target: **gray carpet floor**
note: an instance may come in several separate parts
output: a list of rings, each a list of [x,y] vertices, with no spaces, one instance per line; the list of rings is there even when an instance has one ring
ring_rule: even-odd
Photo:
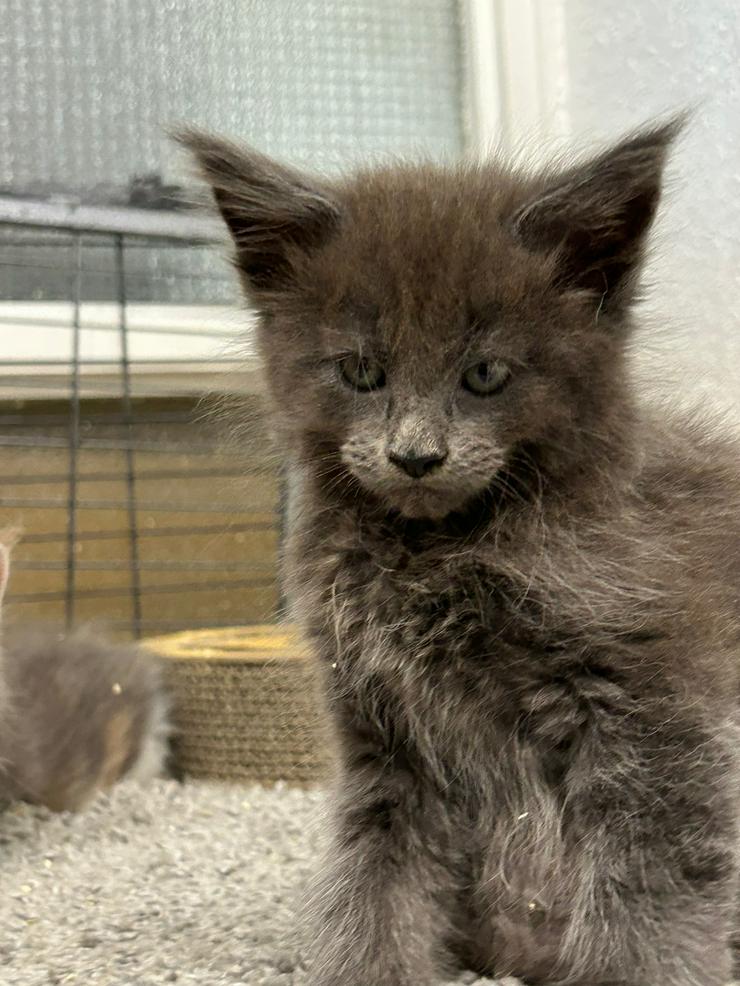
[[[304,986],[308,981],[296,936],[296,905],[317,855],[322,799],[319,793],[165,781],[146,788],[124,783],[81,815],[55,815],[27,806],[13,806],[0,816],[0,986],[152,986],[171,983],[210,986]],[[463,975],[457,982],[490,986],[491,981]]]

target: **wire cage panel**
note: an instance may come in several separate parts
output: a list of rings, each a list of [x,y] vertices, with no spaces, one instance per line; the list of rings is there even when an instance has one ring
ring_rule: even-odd
[[[42,326],[32,312],[28,331],[43,329],[46,339],[46,358],[4,359],[4,393],[0,393],[0,457],[5,481],[0,499],[0,525],[20,523],[27,533],[16,553],[9,602],[13,618],[74,622],[100,620],[123,636],[141,636],[179,629],[261,622],[274,618],[279,601],[276,576],[278,481],[265,432],[260,426],[257,395],[241,397],[254,411],[249,445],[238,454],[221,442],[218,427],[203,414],[202,393],[226,389],[234,353],[221,350],[234,333],[210,325],[215,309],[156,307],[161,326],[150,312],[145,328],[131,321],[127,251],[166,247],[174,255],[193,250],[192,227],[167,227],[171,217],[150,214],[151,236],[54,229],[57,263],[75,259],[72,271],[64,270],[69,302]],[[112,250],[111,281],[117,298],[103,309],[93,294],[96,330],[90,329],[88,288],[100,262],[101,240]],[[106,358],[86,356],[82,343],[85,331],[104,333]],[[34,223],[20,228],[28,243],[48,237],[41,203]],[[14,304],[5,309],[6,328],[22,329],[25,307]],[[18,225],[7,222],[0,226],[0,269],[4,237],[17,237]],[[136,346],[142,336],[167,337],[164,347]],[[210,357],[199,359],[193,339],[212,346]],[[251,375],[245,369],[233,380],[249,384]],[[203,223],[201,240],[210,238],[212,228]],[[110,210],[111,230],[121,218]],[[164,238],[160,228],[170,228],[170,239]]]
[[[0,456],[4,471],[0,524],[21,522],[27,534],[16,552],[9,601],[15,619],[104,620],[125,637],[189,628],[262,622],[273,619],[281,604],[276,570],[284,488],[259,413],[259,370],[249,358],[249,315],[241,307],[233,273],[224,261],[222,232],[190,208],[199,198],[167,129],[183,122],[238,137],[284,160],[328,172],[362,161],[418,152],[442,159],[463,148],[465,112],[460,0],[205,0],[196,4],[186,0],[5,0],[0,41],[0,89],[14,96],[0,104]],[[255,421],[238,453],[203,416],[201,398],[237,392]]]

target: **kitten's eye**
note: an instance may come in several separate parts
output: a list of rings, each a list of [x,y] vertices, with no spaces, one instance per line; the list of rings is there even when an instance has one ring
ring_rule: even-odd
[[[385,371],[379,362],[369,357],[364,357],[357,355],[351,355],[342,359],[340,363],[340,369],[343,380],[356,390],[364,392],[382,388],[385,383]]]
[[[510,377],[509,367],[501,360],[494,360],[487,362],[479,362],[467,368],[463,374],[462,386],[469,391],[479,396],[491,396],[503,389]]]

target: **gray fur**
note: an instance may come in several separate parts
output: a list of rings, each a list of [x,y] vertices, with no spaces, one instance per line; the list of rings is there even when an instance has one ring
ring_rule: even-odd
[[[0,748],[5,766],[0,777],[0,795],[39,803],[56,810],[80,810],[98,793],[128,774],[144,782],[163,773],[169,732],[166,703],[154,656],[133,645],[114,643],[89,626],[67,634],[45,627],[14,628],[5,634],[5,669],[10,703],[0,730]]]
[[[261,314],[260,338],[275,425],[300,479],[285,561],[290,595],[316,653],[339,752],[333,847],[313,899],[317,938],[314,986],[429,986],[452,965],[553,986],[722,986],[730,977],[737,888],[740,461],[737,444],[704,420],[682,421],[639,406],[626,361],[646,235],[658,206],[663,163],[677,124],[642,131],[594,159],[561,172],[516,173],[495,162],[480,166],[400,165],[329,184],[301,176],[292,206],[284,172],[274,193],[274,164],[203,135],[187,137],[233,233],[246,292]],[[462,371],[492,359],[504,360],[512,375],[500,393],[482,398],[461,388]],[[383,362],[383,389],[353,392],[341,377],[347,352]],[[402,474],[388,453],[444,448],[445,461],[421,479]],[[299,217],[308,200],[313,207],[305,228]]]
[[[113,642],[89,625],[68,633],[44,626],[14,626],[3,630],[0,663],[0,799],[21,799],[59,810],[77,810],[126,774],[143,782],[163,773],[169,741],[168,703],[154,655],[134,645]],[[0,602],[10,566],[10,536],[0,531]]]

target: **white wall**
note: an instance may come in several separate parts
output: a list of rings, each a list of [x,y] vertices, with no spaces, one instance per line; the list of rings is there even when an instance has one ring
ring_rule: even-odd
[[[645,335],[643,347],[656,380],[677,395],[703,393],[732,406],[740,418],[740,4],[735,0],[671,0],[568,0],[564,4],[567,63],[567,112],[571,133],[589,140],[613,137],[652,116],[687,106],[695,108],[695,115],[671,162],[670,183],[658,229],[649,309],[655,313],[652,333]]]

